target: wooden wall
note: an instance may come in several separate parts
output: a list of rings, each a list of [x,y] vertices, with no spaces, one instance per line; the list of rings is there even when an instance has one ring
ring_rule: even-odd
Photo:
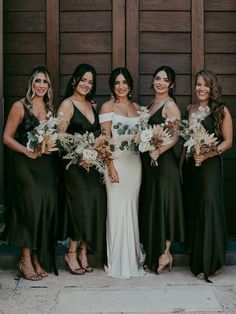
[[[176,93],[178,103],[182,111],[192,100],[192,92],[193,80],[196,72],[205,66],[216,73],[222,86],[223,96],[229,107],[235,123],[236,117],[236,6],[235,0],[102,0],[26,0],[22,1],[14,0],[3,0],[4,10],[4,84],[5,112],[7,113],[13,101],[23,96],[28,74],[33,66],[43,64],[47,66],[52,75],[55,89],[55,104],[63,96],[66,84],[76,65],[82,62],[90,63],[97,69],[97,102],[100,104],[109,98],[108,77],[113,68],[119,66],[127,66],[133,75],[135,86],[133,94],[134,98],[144,105],[148,103],[152,96],[150,86],[152,74],[159,65],[166,64],[172,66],[177,74],[177,82]],[[225,188],[225,199],[228,228],[231,235],[236,235],[236,213],[235,209],[236,199],[236,146],[234,137],[234,147],[224,154]]]

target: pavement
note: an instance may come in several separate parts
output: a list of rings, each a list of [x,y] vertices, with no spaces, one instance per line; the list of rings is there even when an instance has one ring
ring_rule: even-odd
[[[218,276],[211,277],[212,283],[207,283],[203,280],[196,279],[189,270],[188,266],[174,266],[172,272],[164,271],[159,275],[152,273],[147,273],[144,277],[138,278],[132,278],[128,280],[110,278],[102,269],[97,268],[91,273],[80,276],[71,275],[63,268],[59,270],[59,276],[51,274],[46,278],[40,281],[34,282],[17,277],[16,270],[0,270],[0,314],[46,314],[107,313],[146,313],[150,314],[159,313],[204,313],[236,313],[236,265],[227,265],[222,268]]]

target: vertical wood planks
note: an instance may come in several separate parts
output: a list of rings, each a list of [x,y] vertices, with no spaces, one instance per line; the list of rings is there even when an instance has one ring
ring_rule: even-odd
[[[125,11],[125,0],[113,0],[112,3],[112,67],[113,69],[117,67],[123,66],[124,68],[125,64]]]
[[[192,26],[192,102],[194,102],[194,81],[196,72],[204,68],[204,0],[197,0],[199,1],[192,0],[191,6]]]
[[[139,101],[139,0],[130,0],[126,2],[126,66],[130,71],[133,78],[134,84],[134,90],[132,94],[134,100]]]
[[[59,98],[59,0],[46,0],[46,14],[47,18],[46,23],[46,41],[47,47],[46,54],[47,52],[46,59],[47,67],[51,75],[52,80],[54,88],[54,104],[58,104]]]

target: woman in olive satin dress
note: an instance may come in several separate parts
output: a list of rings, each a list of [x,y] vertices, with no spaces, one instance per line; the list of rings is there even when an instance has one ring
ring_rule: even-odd
[[[87,167],[82,161],[80,164],[70,166],[68,170],[64,169],[65,189],[65,218],[64,222],[65,238],[71,238],[69,249],[65,256],[65,260],[71,273],[77,275],[81,275],[86,272],[90,272],[94,269],[88,264],[87,253],[87,245],[91,246],[100,263],[104,263],[106,259],[105,224],[106,222],[106,194],[105,185],[102,184],[99,172],[94,167],[90,167],[88,172]],[[93,132],[95,136],[99,136],[101,132],[98,116],[93,99],[96,89],[96,73],[94,68],[88,64],[79,64],[76,68],[68,84],[65,97],[59,107],[58,112],[64,113],[64,121],[60,124],[59,129],[70,134],[78,133],[83,134],[86,132]],[[80,242],[80,248],[77,253],[78,242]]]
[[[14,161],[15,182],[14,191],[14,207],[11,212],[9,231],[9,238],[12,245],[22,247],[22,255],[19,264],[19,269],[25,279],[32,280],[39,280],[48,276],[48,272],[53,269],[57,273],[55,262],[56,236],[57,196],[58,158],[54,154],[38,156],[36,152],[29,151],[26,146],[27,142],[27,133],[39,125],[40,121],[45,120],[48,112],[53,112],[52,101],[52,89],[50,77],[46,68],[41,65],[33,69],[29,77],[26,96],[22,99],[14,103],[8,117],[4,133],[4,143],[15,152]]]
[[[221,153],[229,149],[232,145],[232,119],[228,109],[220,100],[221,94],[220,87],[215,74],[208,70],[202,70],[196,74],[195,89],[197,99],[196,103],[188,107],[188,118],[191,124],[192,115],[207,108],[208,114],[201,123],[210,134],[214,133],[218,140],[217,150],[193,156],[185,160],[183,176],[184,188],[184,197],[186,210],[187,226],[187,239],[190,256],[190,267],[193,274],[200,278],[204,278],[209,281],[208,276],[217,273],[224,263],[226,247],[226,234],[223,195],[223,173]],[[181,165],[185,159],[181,158]],[[202,164],[195,167],[195,163]],[[186,153],[183,151],[183,158]]]
[[[181,186],[178,163],[173,147],[177,142],[179,138],[175,138],[171,144],[158,147],[153,153],[142,153],[142,181],[139,200],[140,207],[139,210],[140,242],[143,243],[146,254],[146,259],[145,263],[147,267],[159,274],[166,268],[171,269],[173,259],[169,249],[172,241],[184,242],[184,218],[182,202]],[[161,66],[153,74],[152,88],[154,89],[155,95],[149,106],[150,117],[148,123],[151,125],[163,123],[166,118],[175,118],[180,119],[180,112],[175,102],[173,94],[173,90],[175,83],[175,72],[169,66]],[[158,166],[151,166],[151,158],[158,159]]]

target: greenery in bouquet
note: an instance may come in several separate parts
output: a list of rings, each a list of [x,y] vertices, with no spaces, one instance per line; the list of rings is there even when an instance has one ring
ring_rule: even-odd
[[[30,152],[31,151],[37,152],[38,156],[41,156],[43,154],[48,154],[59,149],[56,146],[56,141],[58,132],[57,130],[57,126],[63,119],[63,115],[59,113],[58,117],[53,117],[51,112],[48,112],[46,120],[42,121],[40,121],[39,125],[35,127],[32,131],[28,132],[27,137],[28,137],[27,148]]]

